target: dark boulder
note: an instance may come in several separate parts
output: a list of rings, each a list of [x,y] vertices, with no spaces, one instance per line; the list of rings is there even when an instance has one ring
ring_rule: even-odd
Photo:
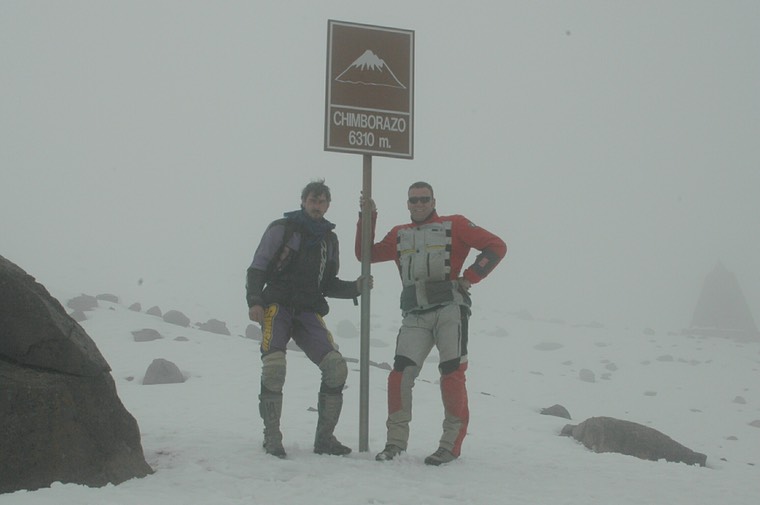
[[[706,455],[694,451],[682,445],[666,435],[652,428],[633,422],[606,417],[592,417],[577,425],[566,425],[562,430],[561,434],[565,436],[571,436],[596,453],[613,452],[637,457],[641,459],[656,461],[663,459],[670,462],[681,462],[693,465],[706,466]]]
[[[0,396],[0,493],[36,489],[48,486],[54,482],[73,483],[99,487],[150,474],[152,470],[144,458],[137,422],[119,400],[109,366],[92,340],[78,323],[68,316],[62,305],[41,285],[15,264],[0,255]]]
[[[161,339],[164,337],[157,330],[150,328],[144,328],[144,329],[132,331],[132,334],[135,342],[146,342]]]
[[[190,320],[185,314],[180,311],[176,310],[168,310],[163,316],[163,320],[168,323],[178,325],[184,327],[188,327],[190,324]]]
[[[169,384],[182,383],[186,380],[185,379],[178,366],[173,362],[160,358],[154,359],[147,369],[143,379],[143,385]]]

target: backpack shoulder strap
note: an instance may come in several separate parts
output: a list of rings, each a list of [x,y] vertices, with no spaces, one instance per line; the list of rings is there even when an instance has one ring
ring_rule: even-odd
[[[281,244],[280,245],[271,259],[267,268],[267,277],[277,268],[280,258],[288,243],[299,226],[295,221],[284,218],[282,218],[269,225],[273,226],[281,223],[284,227],[284,230]]]

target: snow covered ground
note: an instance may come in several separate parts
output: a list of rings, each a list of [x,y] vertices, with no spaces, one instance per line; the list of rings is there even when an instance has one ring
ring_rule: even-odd
[[[437,381],[436,356],[431,357],[416,384],[411,438],[408,453],[393,462],[377,463],[373,455],[384,446],[386,371],[373,366],[370,371],[370,452],[358,452],[359,364],[350,362],[344,412],[336,436],[355,450],[349,457],[317,456],[312,450],[319,371],[299,352],[289,352],[283,423],[287,460],[264,455],[256,398],[260,365],[257,342],[243,337],[247,320],[227,321],[232,337],[169,324],[160,318],[126,308],[136,299],[101,303],[82,324],[110,364],[121,400],[139,423],[146,460],[156,470],[152,476],[98,489],[70,484],[0,496],[2,505],[84,504],[101,505],[279,504],[344,505],[371,504],[638,504],[752,504],[760,500],[760,426],[760,386],[760,343],[739,343],[725,339],[685,337],[672,330],[603,327],[588,322],[552,321],[480,306],[475,292],[476,309],[471,323],[469,387],[471,420],[461,459],[442,467],[425,466],[422,459],[437,448],[442,412]],[[558,436],[563,425],[602,415],[638,422],[659,430],[692,449],[707,454],[707,467],[643,460],[619,454],[594,454],[570,438]],[[371,321],[371,361],[391,362],[399,315],[392,309],[392,295],[372,292],[378,304]],[[346,358],[359,357],[359,311],[348,302],[334,300],[327,319]],[[141,382],[148,366],[157,357],[177,363],[187,380],[182,384],[142,386]],[[541,408],[562,403],[573,417],[573,421],[539,414]],[[144,328],[158,329],[164,339],[137,343],[130,332]],[[79,292],[49,290],[64,303]],[[182,307],[165,305],[163,311]]]

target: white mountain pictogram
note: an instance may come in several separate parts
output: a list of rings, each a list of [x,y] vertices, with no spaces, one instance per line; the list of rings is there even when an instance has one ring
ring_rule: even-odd
[[[345,83],[384,86],[407,89],[395,76],[392,71],[386,64],[384,60],[380,58],[368,49],[346,69],[339,75],[334,80]]]

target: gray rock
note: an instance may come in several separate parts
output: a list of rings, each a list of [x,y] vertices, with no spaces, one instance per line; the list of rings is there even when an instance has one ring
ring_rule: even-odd
[[[581,369],[579,372],[579,378],[581,381],[593,383],[595,382],[595,376],[594,372],[588,369]]]
[[[500,326],[498,326],[486,332],[487,335],[497,337],[505,337],[509,336],[509,332],[505,329]]]
[[[147,369],[142,383],[145,385],[168,384],[182,383],[186,380],[177,365],[170,361],[160,358],[158,359],[154,359]]]
[[[551,351],[559,349],[563,347],[562,343],[554,342],[542,342],[532,347],[537,350],[546,351]]]
[[[198,325],[199,329],[217,334],[226,335],[231,335],[231,334],[226,325],[226,323],[216,319],[210,319],[205,323]]]
[[[569,420],[572,419],[568,411],[564,406],[557,404],[550,407],[542,409],[540,413],[544,415],[549,415],[564,418]]]
[[[656,461],[663,459],[670,462],[682,462],[692,465],[697,464],[704,467],[706,463],[706,455],[694,451],[682,445],[666,435],[652,428],[633,422],[606,417],[592,417],[577,425],[565,425],[560,435],[570,436],[582,443],[586,447],[597,453],[613,452],[637,457],[641,459]]]
[[[162,339],[163,337],[157,330],[149,328],[144,328],[144,329],[133,331],[131,332],[134,338],[134,342],[144,342]]]
[[[161,309],[157,306],[153,306],[146,311],[146,314],[155,316],[160,317],[162,317],[162,313]]]
[[[132,311],[140,312],[142,309],[141,304],[138,302],[136,302],[131,305],[130,305],[128,309]]]
[[[163,315],[163,319],[165,322],[177,325],[184,327],[188,327],[190,324],[190,319],[186,315],[179,311],[175,310],[169,310]]]
[[[261,341],[262,337],[261,328],[257,325],[253,324],[249,324],[246,328],[245,333],[245,337],[251,339],[258,341]]]
[[[118,296],[112,294],[104,293],[105,294],[100,294],[96,295],[95,299],[114,303],[119,303],[119,299]]]
[[[67,306],[75,311],[77,310],[84,311],[88,311],[98,307],[98,302],[96,298],[92,296],[83,294],[67,301]]]
[[[0,432],[0,493],[38,489],[58,482],[97,486],[120,483],[131,478],[144,476],[153,472],[143,455],[137,423],[119,400],[109,366],[91,339],[47,290],[19,267],[0,256],[0,326],[4,334],[0,341]]]
[[[339,337],[347,339],[356,338],[360,337],[360,331],[352,321],[347,320],[343,319],[336,326],[335,334]]]
[[[515,313],[516,317],[522,320],[530,321],[534,321],[534,316],[527,310],[523,309]]]

